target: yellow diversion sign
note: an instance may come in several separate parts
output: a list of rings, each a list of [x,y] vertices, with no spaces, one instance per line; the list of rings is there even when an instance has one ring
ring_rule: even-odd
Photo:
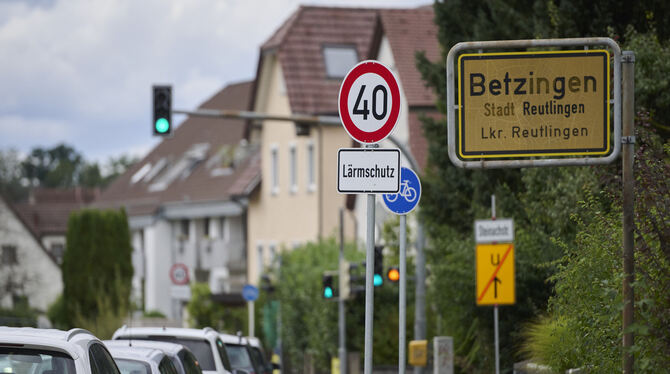
[[[458,61],[458,103],[460,109],[458,127],[458,152],[461,159],[515,157],[586,155],[605,155],[610,152],[609,101],[609,52],[605,50],[576,50],[569,51],[462,54]]]
[[[476,248],[476,299],[477,305],[492,305],[515,304],[515,286],[514,245],[510,243],[505,244],[478,244]]]

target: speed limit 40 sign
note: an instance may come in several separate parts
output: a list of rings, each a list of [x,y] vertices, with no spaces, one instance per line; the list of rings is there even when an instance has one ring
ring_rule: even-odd
[[[391,133],[397,122],[400,111],[400,92],[397,79],[391,70],[377,61],[367,60],[361,62],[352,68],[344,79],[340,89],[338,103],[340,118],[347,133],[355,140],[361,143],[376,143],[384,139]]]

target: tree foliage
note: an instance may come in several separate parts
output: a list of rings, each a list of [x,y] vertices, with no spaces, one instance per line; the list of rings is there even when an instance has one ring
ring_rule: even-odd
[[[588,368],[589,372],[608,373],[620,370],[621,344],[622,283],[623,279],[621,238],[622,234],[621,190],[620,181],[615,178],[601,193],[588,195],[573,219],[579,231],[574,245],[561,244],[565,254],[557,263],[557,271],[551,278],[556,284],[555,296],[551,297],[549,315],[528,327],[526,349],[529,356],[560,371],[576,367]],[[670,163],[670,151],[664,154],[660,138],[648,130],[650,126],[643,115],[635,132],[640,145],[636,153],[635,171],[636,175],[635,237],[636,295],[635,325],[631,328],[635,335],[636,368],[644,372],[664,372],[670,363],[670,334],[667,327],[670,323],[670,302],[666,296],[670,285]],[[559,336],[563,339],[549,339]]]
[[[105,187],[137,161],[137,159],[124,154],[118,157],[110,157],[108,161],[102,165],[97,162],[86,161],[83,155],[67,144],[60,144],[50,148],[36,147],[27,155],[22,157],[16,149],[0,150],[0,193],[11,201],[20,201],[26,198],[31,187],[61,188],[78,187],[92,188],[97,187]]]
[[[560,263],[556,261],[575,248],[588,249],[591,226],[575,225],[569,218],[580,211],[578,201],[588,201],[587,196],[598,196],[591,208],[610,212],[614,197],[599,194],[620,172],[616,165],[599,168],[553,168],[506,170],[462,170],[451,165],[445,144],[446,120],[424,118],[424,133],[429,145],[428,167],[423,177],[422,212],[430,241],[426,253],[430,269],[429,298],[444,321],[436,334],[454,336],[457,368],[465,372],[492,372],[493,328],[491,309],[474,306],[474,246],[472,226],[474,218],[490,218],[490,194],[496,194],[498,216],[515,218],[515,232],[517,305],[501,308],[501,353],[503,368],[511,369],[511,363],[524,357],[517,352],[525,338],[519,334],[519,327],[547,313],[549,298],[556,293],[569,291],[553,285],[563,279],[555,275]],[[445,71],[444,63],[448,50],[459,41],[600,36],[611,36],[640,55],[636,65],[636,103],[652,112],[652,124],[661,131],[670,120],[665,111],[670,107],[670,97],[665,93],[669,29],[667,2],[652,0],[632,3],[620,0],[562,0],[456,1],[435,2],[434,8],[443,58],[436,62],[428,61],[422,53],[417,54],[417,65],[425,81],[437,94],[437,108],[446,113]],[[566,337],[565,319],[550,319]],[[616,335],[619,329],[610,330],[610,325],[604,324],[598,327]],[[556,348],[555,357],[569,357]],[[597,313],[599,304],[594,300],[592,311]],[[610,225],[607,230],[616,230],[616,225]],[[609,344],[620,346],[620,340]],[[535,329],[538,334],[548,329]]]
[[[92,319],[106,311],[100,310],[100,304],[109,305],[127,305],[133,271],[131,259],[132,249],[127,218],[124,211],[85,209],[71,214],[66,235],[66,249],[63,257],[62,272],[64,289],[63,299],[69,320],[64,322],[71,326],[78,319]]]

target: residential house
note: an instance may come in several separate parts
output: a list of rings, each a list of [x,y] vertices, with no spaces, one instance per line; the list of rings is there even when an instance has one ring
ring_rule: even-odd
[[[13,204],[14,208],[26,226],[41,243],[44,248],[52,255],[60,266],[64,252],[68,220],[71,212],[81,209],[94,200],[100,193],[99,189],[89,189],[80,187],[68,188],[45,188],[39,187],[31,190],[27,201]]]
[[[181,320],[183,307],[190,297],[188,281],[208,282],[212,293],[220,294],[234,301],[241,301],[241,290],[246,281],[246,214],[249,194],[260,184],[258,152],[247,141],[247,124],[244,120],[190,117],[177,127],[172,137],[165,138],[145,157],[113,182],[93,204],[99,208],[123,206],[126,210],[132,234],[134,276],[133,283],[134,297],[146,310],[159,311],[172,319]],[[229,109],[248,110],[250,101],[251,81],[227,86],[201,105],[200,109]],[[187,279],[170,274],[182,264],[187,268]]]
[[[434,23],[432,7],[392,10],[301,6],[261,47],[254,92],[253,110],[260,112],[281,115],[300,114],[338,116],[337,101],[341,81],[352,66],[364,59],[377,59],[389,66],[399,78],[403,96],[400,119],[393,136],[408,146],[421,164],[425,164],[426,144],[418,117],[421,112],[435,112],[434,96],[422,83],[414,65],[414,51],[426,49],[429,59],[440,58]],[[250,282],[256,283],[265,267],[271,264],[281,248],[292,248],[302,243],[338,233],[340,208],[346,207],[344,230],[348,239],[365,238],[365,204],[356,203],[356,196],[337,193],[337,150],[343,147],[353,147],[354,143],[341,126],[320,125],[308,127],[288,122],[265,120],[253,129],[251,135],[252,142],[260,144],[262,184],[250,198],[248,218],[248,272]],[[380,206],[380,223],[386,218]]]
[[[37,225],[33,222],[27,222],[14,206],[0,196],[0,307],[11,309],[18,303],[27,302],[29,306],[43,312],[49,307],[62,292],[62,285],[61,270],[54,255],[46,247],[34,230]],[[44,217],[37,213],[36,217]]]

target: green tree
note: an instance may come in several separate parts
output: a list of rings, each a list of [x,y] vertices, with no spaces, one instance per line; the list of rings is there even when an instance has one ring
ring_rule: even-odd
[[[551,278],[556,283],[555,294],[551,299],[549,314],[527,328],[525,350],[530,357],[560,371],[576,367],[584,367],[595,373],[610,373],[620,370],[622,352],[621,343],[621,321],[623,273],[621,255],[622,218],[620,184],[614,180],[601,194],[588,194],[579,212],[572,218],[579,232],[573,245],[561,243],[565,253],[557,263],[557,272]],[[670,147],[663,154],[663,147],[659,137],[650,132],[647,119],[643,117],[637,124],[636,134],[639,144],[635,160],[636,181],[635,232],[636,299],[635,324],[632,329],[635,334],[636,370],[643,372],[664,372],[670,364],[670,334],[667,327],[670,322],[670,302],[667,297],[667,291],[670,287],[670,224]]]
[[[224,331],[230,334],[235,334],[239,331],[247,332],[248,324],[248,315],[246,306],[232,307],[228,307],[218,304],[212,300],[212,295],[208,285],[205,283],[195,283],[191,285],[191,298],[187,306],[189,317],[189,323],[191,327],[197,328],[212,327],[220,331]]]
[[[281,335],[284,351],[284,371],[289,372],[301,372],[305,354],[310,354],[317,372],[324,372],[330,369],[330,359],[337,356],[338,330],[338,309],[336,298],[325,300],[322,295],[322,276],[325,271],[337,271],[338,267],[339,245],[333,238],[314,243],[308,243],[291,251],[282,252],[280,267],[269,272],[275,281],[275,293],[261,292],[258,311],[262,311],[264,305],[279,306],[281,318]],[[374,340],[375,347],[373,361],[375,365],[397,365],[398,303],[398,286],[387,283],[375,289]],[[359,294],[346,303],[347,335],[347,351],[363,351],[365,307],[364,294]],[[352,246],[348,244],[345,249],[345,258],[350,262],[359,264],[358,274],[365,274],[360,265],[366,255]],[[260,322],[269,320],[260,312],[257,316]],[[407,318],[410,322],[413,317],[410,313]],[[335,286],[337,289],[337,277],[335,277]],[[389,262],[385,260],[387,267]]]
[[[14,149],[10,149],[5,151],[0,150],[0,195],[1,195],[10,201],[19,201],[27,197],[28,193],[28,190],[24,184],[21,163],[18,152]]]
[[[84,209],[70,215],[66,238],[66,248],[63,259],[62,269],[64,289],[63,298],[69,320],[64,322],[70,326],[75,323],[74,316],[78,319],[91,319],[107,311],[100,310],[101,305],[128,306],[128,302],[133,272],[131,259],[132,249],[127,218],[124,211]],[[126,309],[118,312],[125,316]]]

